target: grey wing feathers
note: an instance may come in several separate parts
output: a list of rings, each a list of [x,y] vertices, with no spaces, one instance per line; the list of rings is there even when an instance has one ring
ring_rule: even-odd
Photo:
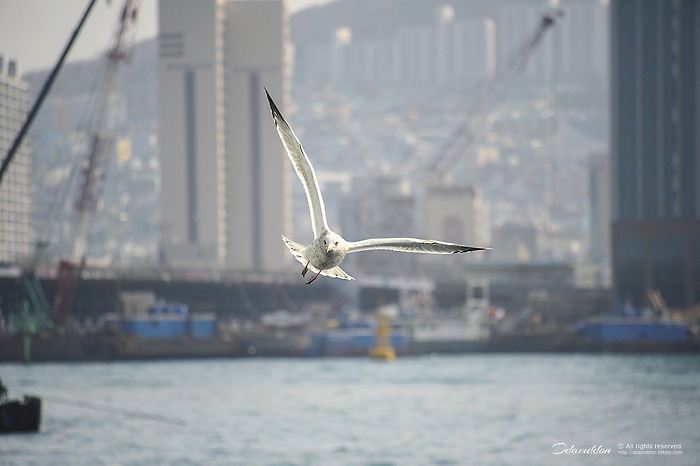
[[[310,212],[314,237],[319,235],[323,228],[327,228],[327,224],[323,200],[313,168],[300,142],[290,127],[273,101],[266,89],[265,90],[273,118],[278,132],[290,160],[303,185],[306,194]]]
[[[387,250],[403,252],[438,254],[447,254],[464,253],[488,249],[489,248],[474,247],[439,241],[410,238],[379,238],[377,239],[369,239],[356,242],[350,242],[348,252],[356,252],[372,250]]]

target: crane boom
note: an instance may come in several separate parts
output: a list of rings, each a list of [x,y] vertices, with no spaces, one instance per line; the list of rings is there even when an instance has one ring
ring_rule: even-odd
[[[540,44],[546,32],[554,26],[557,19],[563,15],[563,11],[556,9],[549,9],[541,17],[536,29],[518,48],[508,61],[506,71],[498,74],[488,82],[474,98],[465,116],[455,127],[441,146],[428,167],[428,172],[435,174],[446,174],[453,167],[476,140],[479,132],[473,130],[475,120],[482,116],[484,108],[496,91],[500,90],[507,79],[524,70],[529,60]],[[462,142],[461,146],[457,145]]]
[[[97,0],[91,0],[88,5],[80,21],[74,31],[64,49],[62,54],[46,80],[22,127],[16,136],[12,145],[0,167],[0,185],[5,173],[22,143],[40,109],[56,79],[72,47],[88,17],[89,14]]]
[[[113,134],[108,124],[108,111],[112,95],[122,79],[126,64],[131,63],[138,7],[138,0],[125,0],[111,44],[105,57],[105,68],[99,80],[90,120],[89,137],[89,147],[83,162],[78,189],[70,224],[69,253],[60,260],[57,276],[57,288],[52,309],[52,319],[58,323],[65,323],[72,309],[75,295],[87,252],[88,235],[103,194],[108,170],[111,162]]]

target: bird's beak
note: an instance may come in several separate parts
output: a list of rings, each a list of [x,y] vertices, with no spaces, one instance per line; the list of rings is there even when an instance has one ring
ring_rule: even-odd
[[[333,249],[333,245],[331,244],[332,245],[328,245],[327,250],[326,252],[328,253]]]

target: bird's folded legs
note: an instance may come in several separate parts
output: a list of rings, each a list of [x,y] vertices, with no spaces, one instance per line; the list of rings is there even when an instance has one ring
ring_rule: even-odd
[[[305,277],[309,270],[309,266],[310,260],[305,266],[303,269],[301,273],[302,276]],[[310,278],[307,282],[307,284],[311,284],[320,274],[320,270],[319,272],[312,276]]]
[[[307,285],[312,283],[320,274],[320,270],[319,272],[315,274],[307,281]]]

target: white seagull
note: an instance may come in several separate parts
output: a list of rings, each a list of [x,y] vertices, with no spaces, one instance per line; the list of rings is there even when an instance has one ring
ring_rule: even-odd
[[[279,135],[295,170],[301,181],[305,191],[311,216],[314,240],[306,247],[282,236],[283,240],[296,259],[305,265],[301,273],[304,277],[310,269],[314,273],[306,284],[311,283],[320,275],[348,280],[354,279],[338,267],[348,253],[372,250],[387,250],[416,253],[450,254],[484,250],[489,248],[474,247],[438,241],[410,238],[384,238],[370,239],[354,242],[348,242],[328,227],[324,204],[314,170],[300,142],[265,89],[275,124]]]

